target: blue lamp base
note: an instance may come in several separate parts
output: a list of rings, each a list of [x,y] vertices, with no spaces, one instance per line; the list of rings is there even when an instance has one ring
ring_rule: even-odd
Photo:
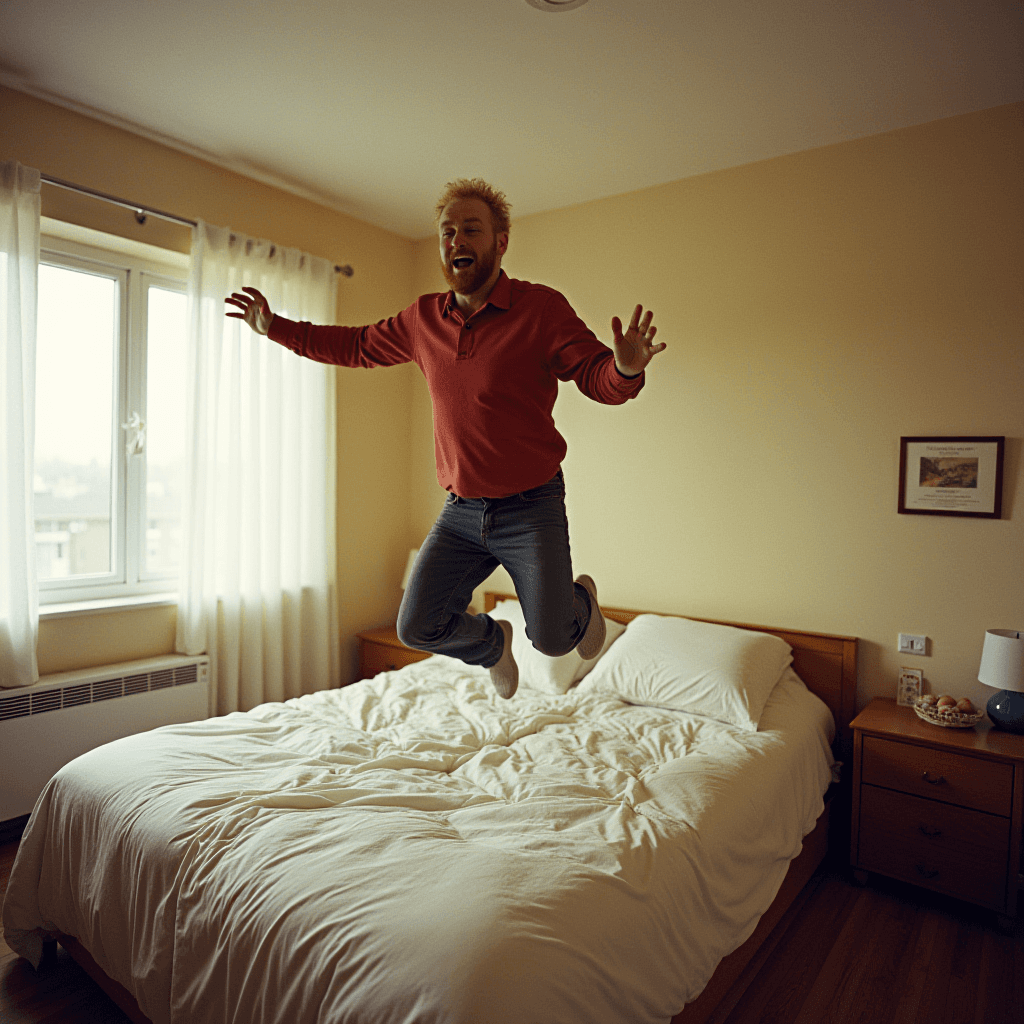
[[[1024,734],[1024,693],[1002,690],[995,693],[989,700],[986,707],[987,714],[996,727],[1012,733]]]

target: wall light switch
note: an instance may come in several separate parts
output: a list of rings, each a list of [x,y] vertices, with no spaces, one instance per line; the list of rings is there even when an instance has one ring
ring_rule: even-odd
[[[900,633],[898,636],[898,652],[918,655],[923,656],[927,654],[927,637],[923,636]]]

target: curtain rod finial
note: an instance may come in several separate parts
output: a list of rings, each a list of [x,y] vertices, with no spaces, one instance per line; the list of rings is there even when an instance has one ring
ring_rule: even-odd
[[[346,277],[352,277],[354,273],[354,270],[351,265],[335,265],[334,270]]]

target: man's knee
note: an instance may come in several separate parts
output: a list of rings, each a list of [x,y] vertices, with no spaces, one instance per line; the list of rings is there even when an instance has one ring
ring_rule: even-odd
[[[541,653],[552,658],[560,657],[570,652],[575,647],[575,643],[568,637],[564,635],[557,635],[540,631],[536,636],[531,636],[532,645]]]
[[[417,618],[414,613],[404,605],[400,609],[397,624],[397,631],[399,639],[405,646],[419,650],[429,650],[431,646],[437,642],[438,638],[434,632],[428,629],[423,621]]]
[[[403,644],[416,650],[421,650],[431,641],[424,628],[424,624],[416,618],[412,611],[403,604],[398,610],[398,638]]]

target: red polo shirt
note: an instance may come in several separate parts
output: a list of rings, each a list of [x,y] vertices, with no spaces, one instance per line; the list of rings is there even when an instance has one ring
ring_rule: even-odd
[[[605,404],[622,404],[642,390],[645,375],[627,379],[616,370],[613,351],[601,343],[581,320],[561,293],[547,286],[511,279],[502,272],[485,305],[465,320],[451,292],[424,295],[398,315],[365,327],[319,326],[274,316],[268,336],[300,355],[320,362],[355,367],[374,367],[414,361],[425,375],[432,399],[437,477],[442,487],[463,497],[503,497],[544,484],[554,476],[566,453],[566,443],[555,426],[552,414],[559,382],[572,380],[587,397]]]

